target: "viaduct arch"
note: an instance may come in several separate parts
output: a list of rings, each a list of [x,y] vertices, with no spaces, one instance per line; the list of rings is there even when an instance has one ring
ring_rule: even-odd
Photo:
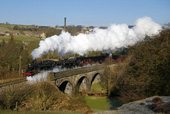
[[[47,78],[48,81],[52,81],[61,91],[69,95],[69,96],[73,96],[74,95],[80,91],[90,91],[91,87],[93,83],[97,83],[101,81],[101,75],[103,71],[102,66],[103,65],[99,65],[97,66],[88,67],[84,68],[74,69],[66,71],[56,72],[49,72]]]

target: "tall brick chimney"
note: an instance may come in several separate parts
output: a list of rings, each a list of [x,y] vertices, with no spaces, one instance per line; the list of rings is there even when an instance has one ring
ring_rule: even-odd
[[[66,16],[64,19],[64,31],[66,31]]]

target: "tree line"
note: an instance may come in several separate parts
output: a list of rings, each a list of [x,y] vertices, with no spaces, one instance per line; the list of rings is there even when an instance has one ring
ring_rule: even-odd
[[[164,28],[164,29],[159,35],[151,37],[146,36],[145,40],[136,44],[136,45],[129,47],[127,51],[128,51],[128,55],[130,55],[126,62],[122,64],[118,64],[117,67],[112,68],[106,67],[105,67],[103,80],[105,81],[104,85],[107,89],[108,93],[108,96],[115,96],[119,97],[122,101],[127,102],[136,100],[144,98],[155,95],[160,95],[165,96],[170,95],[170,42],[170,29],[168,28]]]
[[[39,46],[38,45],[39,41],[36,41],[32,42],[27,46],[23,45],[21,41],[17,41],[12,35],[11,38],[8,42],[5,42],[3,39],[2,46],[0,48],[0,79],[7,79],[19,77],[19,76],[21,73],[21,69],[27,69],[28,64],[31,63],[32,59],[31,54],[32,50]],[[20,73],[19,71],[20,68]]]

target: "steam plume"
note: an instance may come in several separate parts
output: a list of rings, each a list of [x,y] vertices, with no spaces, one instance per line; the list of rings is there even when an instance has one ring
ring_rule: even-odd
[[[114,24],[110,25],[107,29],[103,29],[95,28],[92,34],[84,34],[80,33],[79,35],[75,36],[71,36],[71,34],[67,32],[62,31],[62,32],[59,36],[55,35],[44,40],[40,41],[39,46],[38,48],[32,51],[32,55],[33,59],[35,59],[41,56],[42,54],[47,52],[56,50],[59,55],[62,56],[69,54],[74,54],[76,53],[82,55],[90,51],[99,51],[108,52],[116,50],[117,48],[126,47],[130,45],[133,45],[139,41],[142,41],[145,37],[146,35],[150,36],[159,34],[162,28],[159,24],[155,23],[150,17],[142,17],[144,18],[139,18],[136,22],[134,27],[133,28],[129,28],[127,24]]]

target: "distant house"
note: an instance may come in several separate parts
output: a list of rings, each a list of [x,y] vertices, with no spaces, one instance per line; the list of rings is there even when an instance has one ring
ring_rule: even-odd
[[[22,35],[20,33],[16,33],[15,35]]]
[[[42,34],[36,33],[25,33],[25,36],[34,37],[41,38],[45,39],[43,38],[47,38],[46,37],[45,33],[40,33]]]
[[[93,28],[83,27],[81,31],[81,33],[89,34],[93,32]]]
[[[11,34],[9,32],[5,31],[0,31],[0,36],[9,36]]]
[[[40,36],[41,39],[45,39],[46,38],[46,34],[43,32]]]
[[[62,30],[65,28],[63,27],[58,27],[55,29]]]

